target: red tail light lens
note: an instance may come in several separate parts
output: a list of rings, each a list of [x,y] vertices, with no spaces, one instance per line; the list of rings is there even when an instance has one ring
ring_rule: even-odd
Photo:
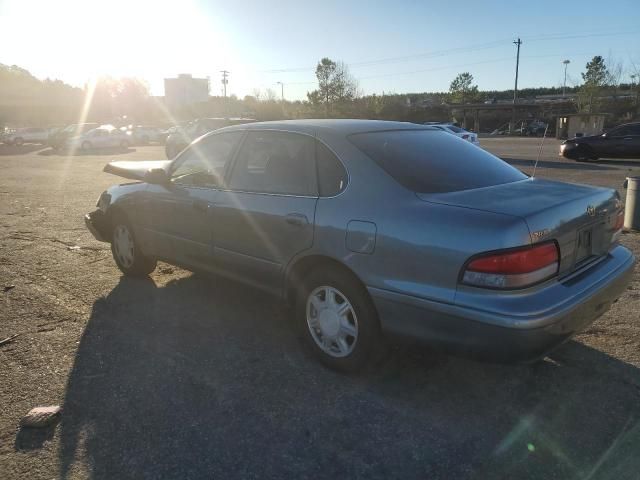
[[[624,223],[624,210],[622,210],[617,214],[616,221],[614,227],[614,231],[618,231],[623,229]]]
[[[559,255],[557,246],[555,242],[550,242],[529,247],[482,255],[471,260],[466,266],[463,273],[462,280],[465,284],[490,288],[523,288],[549,278],[557,273],[559,264]]]

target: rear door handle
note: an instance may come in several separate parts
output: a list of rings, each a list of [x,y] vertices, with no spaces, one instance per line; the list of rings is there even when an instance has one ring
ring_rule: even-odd
[[[306,225],[309,223],[307,218],[305,215],[298,213],[289,213],[291,214],[287,214],[285,218],[287,223],[296,226],[301,226]]]

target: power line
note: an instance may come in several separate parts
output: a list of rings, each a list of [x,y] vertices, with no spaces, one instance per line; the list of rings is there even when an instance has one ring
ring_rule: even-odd
[[[417,54],[383,58],[365,61],[347,63],[348,68],[356,68],[381,65],[392,63],[398,63],[459,53],[466,53],[503,46],[510,39],[502,39],[478,45],[439,50]],[[640,30],[630,30],[622,32],[598,32],[567,34],[565,33],[556,33],[522,37],[528,42],[536,42],[540,41],[574,39],[610,36],[616,36],[636,34],[640,33]],[[313,67],[303,67],[274,69],[262,70],[256,72],[258,73],[297,73],[315,71],[315,66]]]

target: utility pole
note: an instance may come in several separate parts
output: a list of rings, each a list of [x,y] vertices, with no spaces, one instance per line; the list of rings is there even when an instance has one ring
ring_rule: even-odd
[[[521,39],[519,37],[516,41],[512,42],[517,46],[517,54],[516,65],[515,78],[514,95],[513,99],[512,120],[510,126],[510,133],[513,133],[514,128],[515,124],[516,108],[517,96],[518,76],[519,68],[519,61],[520,47],[522,43]]]
[[[227,78],[230,72],[226,70],[223,70],[219,72],[222,73],[222,78],[221,83],[223,84],[224,100],[224,104],[225,116],[228,117],[229,107],[228,109],[227,98],[227,90],[228,78]]]
[[[565,98],[566,90],[567,71],[567,67],[570,62],[571,61],[567,59],[562,62],[564,65],[564,80],[562,94],[563,98]]]
[[[279,84],[281,87],[281,99],[283,103],[284,101],[284,83],[279,81],[275,83]]]
[[[224,93],[224,97],[226,100],[227,94],[227,90],[228,78],[227,78],[230,72],[225,70],[223,70],[219,72],[223,73],[222,74],[222,78],[221,82],[223,85]]]

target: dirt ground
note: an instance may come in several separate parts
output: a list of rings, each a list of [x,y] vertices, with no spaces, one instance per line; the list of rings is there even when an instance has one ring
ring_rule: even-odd
[[[640,476],[640,275],[637,271],[625,295],[594,325],[539,364],[509,366],[480,363],[429,351],[423,347],[396,343],[388,361],[377,372],[347,377],[324,369],[304,352],[293,332],[285,310],[276,301],[246,287],[161,264],[148,281],[123,279],[112,261],[108,245],[95,241],[83,225],[83,214],[93,208],[100,193],[118,178],[100,172],[109,159],[164,159],[162,146],[138,147],[122,153],[63,156],[37,146],[0,147],[0,339],[19,333],[13,342],[0,346],[0,479],[255,478],[402,478],[457,479],[484,478],[629,479]],[[640,175],[640,160],[582,164],[557,158],[558,141],[548,140],[536,175],[568,181],[621,188],[626,175]],[[530,174],[539,147],[539,139],[482,139],[482,145]],[[20,419],[32,406],[62,405],[61,421],[51,428],[36,432],[18,428]],[[621,241],[640,256],[640,234],[624,234]]]

